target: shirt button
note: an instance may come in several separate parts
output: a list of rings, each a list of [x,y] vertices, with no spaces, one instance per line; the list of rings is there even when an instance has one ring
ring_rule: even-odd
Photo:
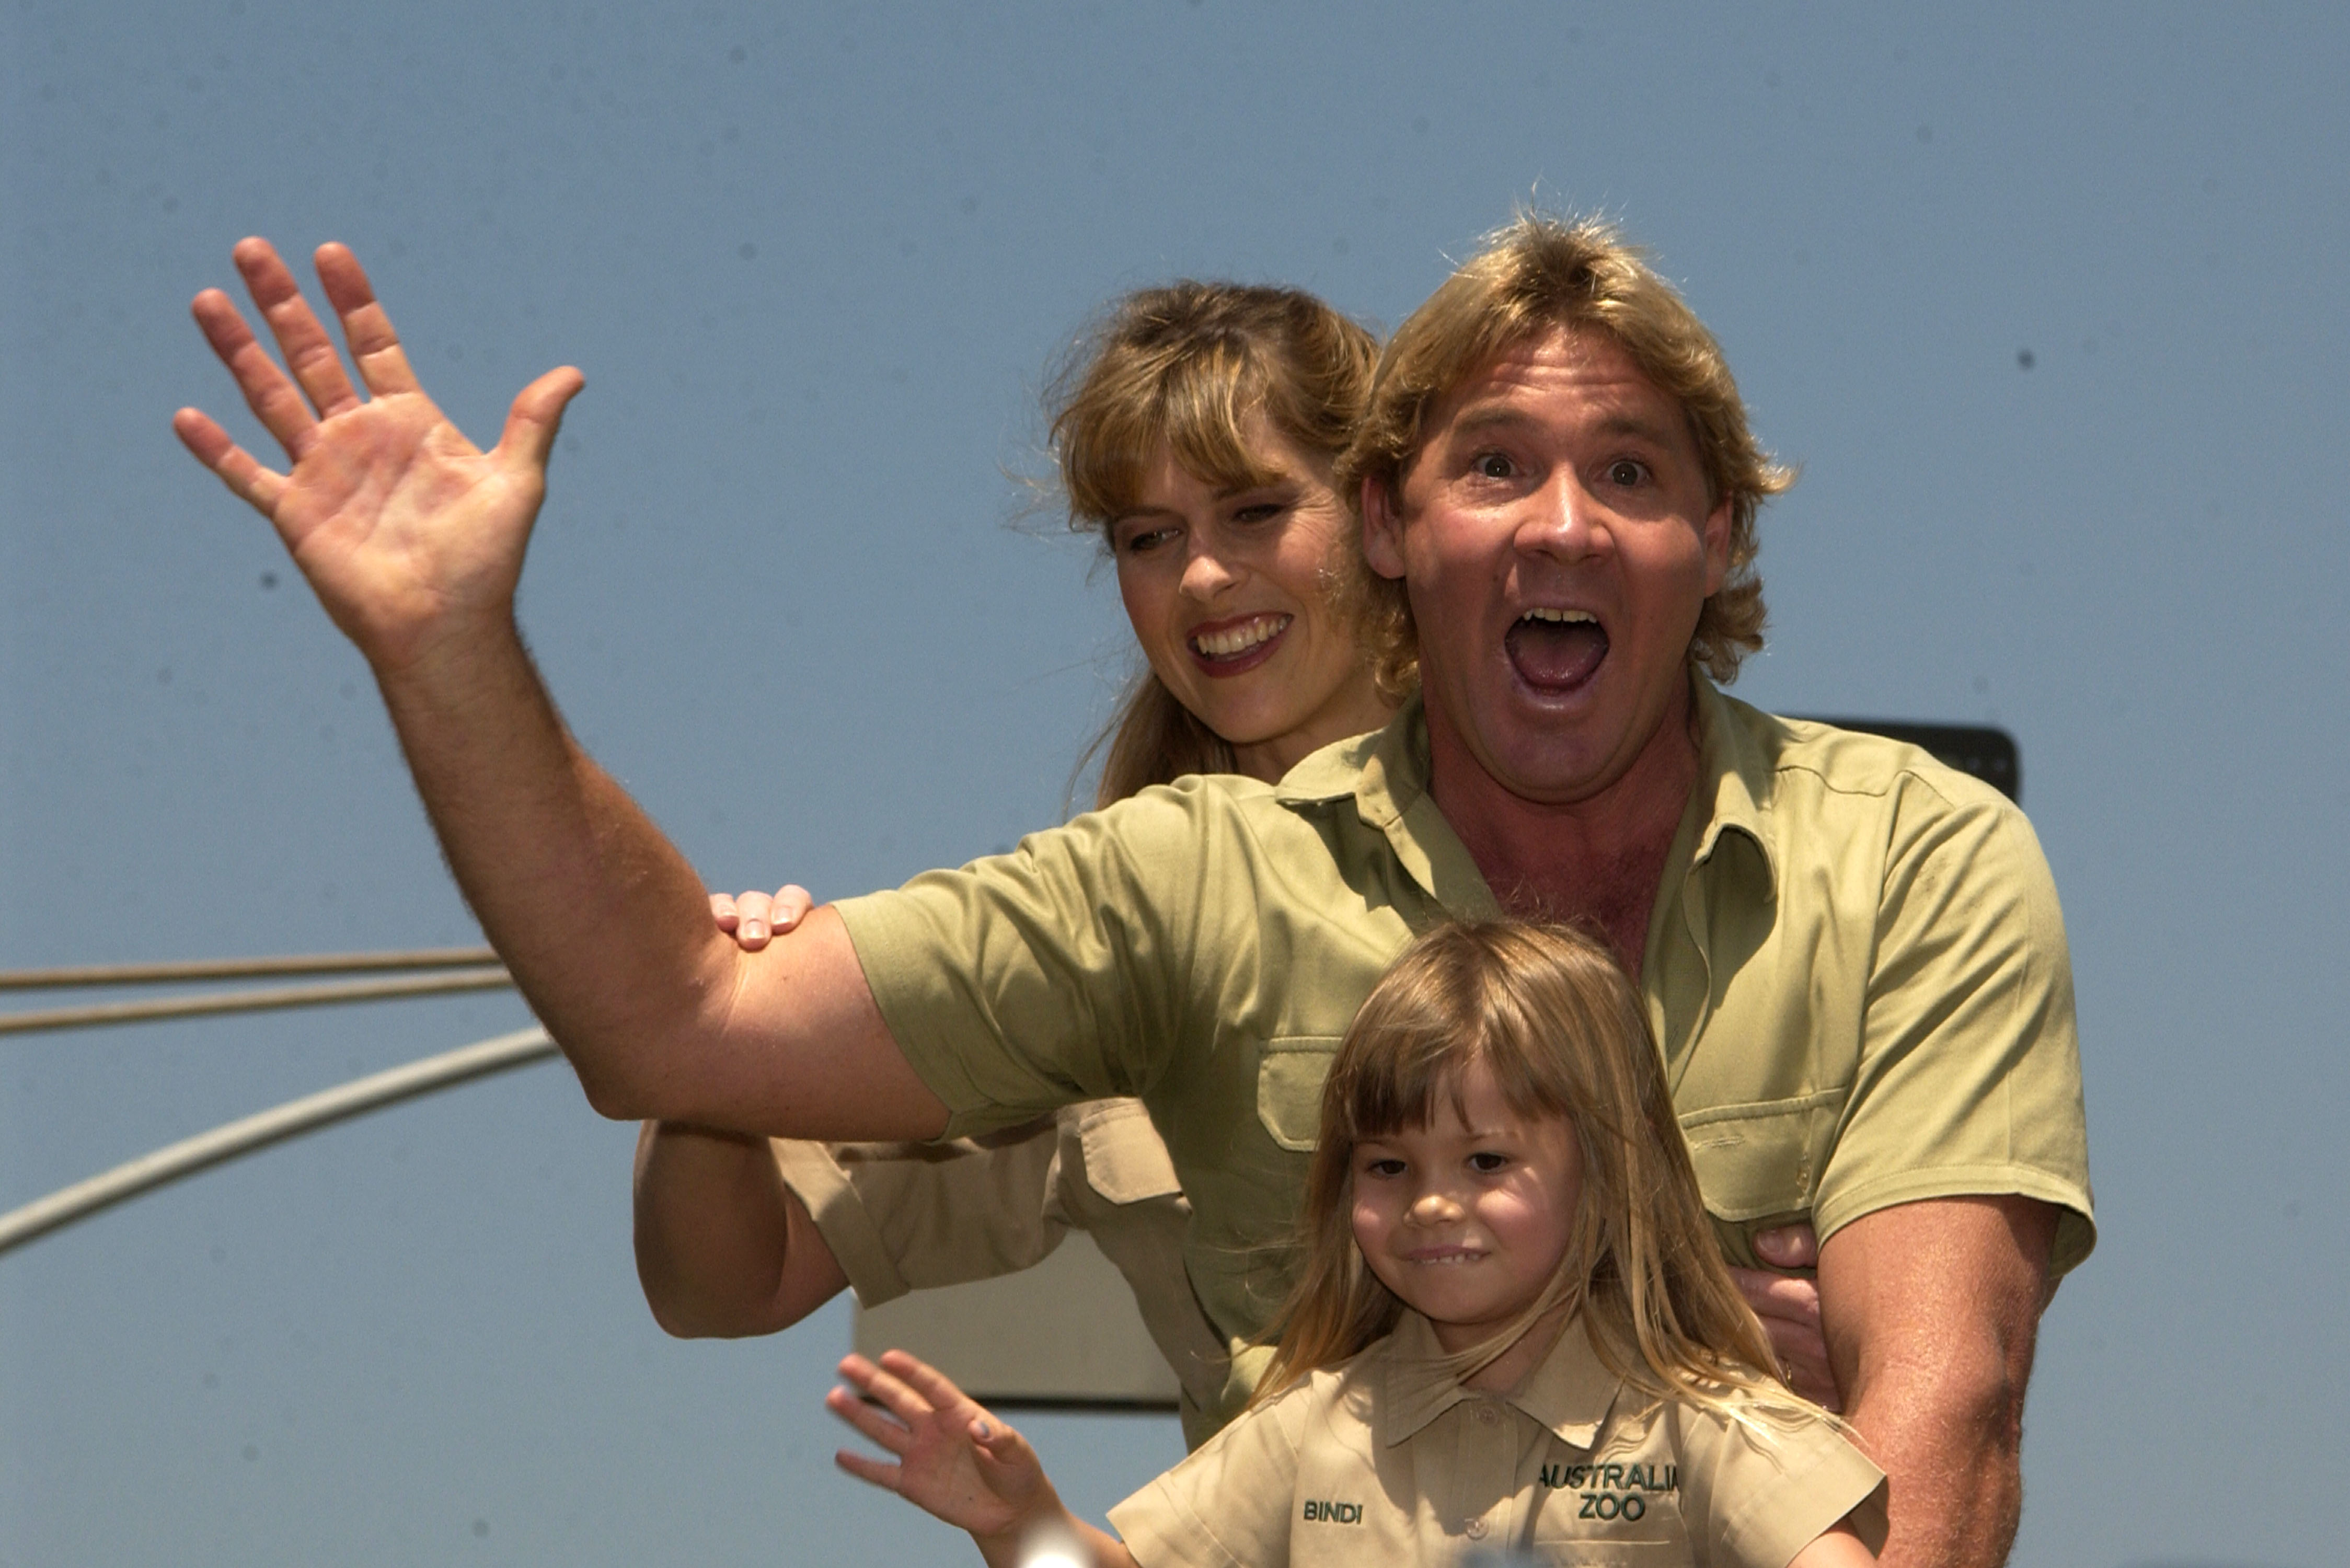
[[[1464,1527],[1465,1532],[1471,1539],[1482,1539],[1487,1532],[1487,1523],[1482,1517],[1468,1519]]]
[[[1475,1418],[1479,1423],[1489,1426],[1495,1424],[1499,1419],[1499,1414],[1492,1406],[1482,1404],[1476,1407]]]

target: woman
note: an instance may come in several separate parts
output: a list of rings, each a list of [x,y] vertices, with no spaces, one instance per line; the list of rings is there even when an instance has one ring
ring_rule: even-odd
[[[1051,439],[1073,529],[1100,535],[1146,663],[1092,753],[1103,755],[1097,806],[1191,773],[1238,773],[1271,783],[1319,747],[1383,725],[1409,680],[1408,670],[1376,675],[1367,659],[1353,514],[1333,487],[1330,469],[1366,402],[1378,348],[1369,334],[1311,296],[1293,290],[1185,282],[1128,296],[1082,343],[1050,393]],[[1016,1134],[933,1149],[792,1144],[672,1124],[649,1123],[639,1144],[635,1234],[640,1278],[657,1320],[672,1334],[741,1335],[787,1327],[853,1281],[868,1305],[909,1289],[998,1274],[1035,1262],[1068,1227],[1086,1228],[1129,1281],[1149,1328],[1182,1384],[1186,1437],[1196,1446],[1245,1400],[1255,1358],[1235,1375],[1225,1345],[1193,1303],[1178,1252],[1187,1211],[1165,1151],[1137,1101],[1079,1104]],[[788,886],[778,894],[712,898],[719,921],[754,951],[807,912],[806,890]]]

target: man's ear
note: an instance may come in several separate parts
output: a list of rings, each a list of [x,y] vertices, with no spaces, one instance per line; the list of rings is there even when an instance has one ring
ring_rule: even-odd
[[[1365,559],[1374,573],[1387,579],[1401,579],[1406,573],[1403,545],[1403,521],[1392,489],[1387,482],[1378,476],[1367,476],[1361,481],[1360,504]]]
[[[1732,504],[1726,496],[1715,505],[1701,524],[1701,536],[1706,565],[1705,597],[1710,598],[1721,588],[1729,570]]]

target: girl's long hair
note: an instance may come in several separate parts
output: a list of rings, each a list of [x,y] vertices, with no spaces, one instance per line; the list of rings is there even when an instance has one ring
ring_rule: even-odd
[[[1580,1197],[1557,1276],[1514,1325],[1460,1359],[1463,1375],[1490,1361],[1561,1304],[1581,1322],[1599,1359],[1627,1384],[1655,1397],[1697,1404],[1751,1425],[1755,1412],[1814,1414],[1769,1374],[1776,1362],[1760,1323],[1732,1284],[1704,1209],[1639,995],[1607,949],[1566,928],[1492,922],[1440,925],[1409,947],[1367,999],[1338,1051],[1324,1087],[1320,1135],[1304,1199],[1305,1265],[1255,1399],[1264,1401],[1308,1374],[1348,1359],[1395,1328],[1404,1305],[1369,1270],[1351,1232],[1352,1176],[1358,1142],[1429,1124],[1442,1099],[1461,1110],[1463,1070],[1482,1061],[1511,1110],[1522,1117],[1565,1116],[1573,1127],[1582,1160]]]
[[[1250,424],[1260,418],[1302,451],[1329,462],[1347,447],[1367,400],[1378,347],[1369,331],[1308,293],[1286,288],[1185,280],[1126,295],[1078,340],[1045,393],[1052,450],[1072,529],[1107,536],[1112,522],[1139,506],[1150,465],[1162,442],[1185,469],[1205,481],[1238,489],[1273,481],[1251,450]],[[1114,716],[1077,763],[1105,758],[1095,803],[1102,806],[1182,774],[1234,772],[1232,747],[1182,707],[1146,666],[1131,682]],[[1355,547],[1336,564],[1342,616],[1361,620],[1368,575]]]

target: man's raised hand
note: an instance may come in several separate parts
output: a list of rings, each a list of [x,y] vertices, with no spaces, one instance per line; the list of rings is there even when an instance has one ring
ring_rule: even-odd
[[[286,361],[283,369],[256,338],[226,293],[208,288],[192,302],[195,318],[256,416],[285,450],[291,472],[275,472],[234,443],[216,421],[192,407],[178,411],[173,428],[196,458],[271,521],[332,618],[380,670],[408,665],[473,626],[509,617],[528,535],[545,493],[545,468],[565,407],[585,381],[570,366],[544,374],[515,398],[498,446],[486,453],[471,444],[421,389],[391,326],[352,252],[338,243],[319,247],[316,265],[367,395],[352,385],[331,339],[268,242],[250,237],[234,247],[235,265]]]

